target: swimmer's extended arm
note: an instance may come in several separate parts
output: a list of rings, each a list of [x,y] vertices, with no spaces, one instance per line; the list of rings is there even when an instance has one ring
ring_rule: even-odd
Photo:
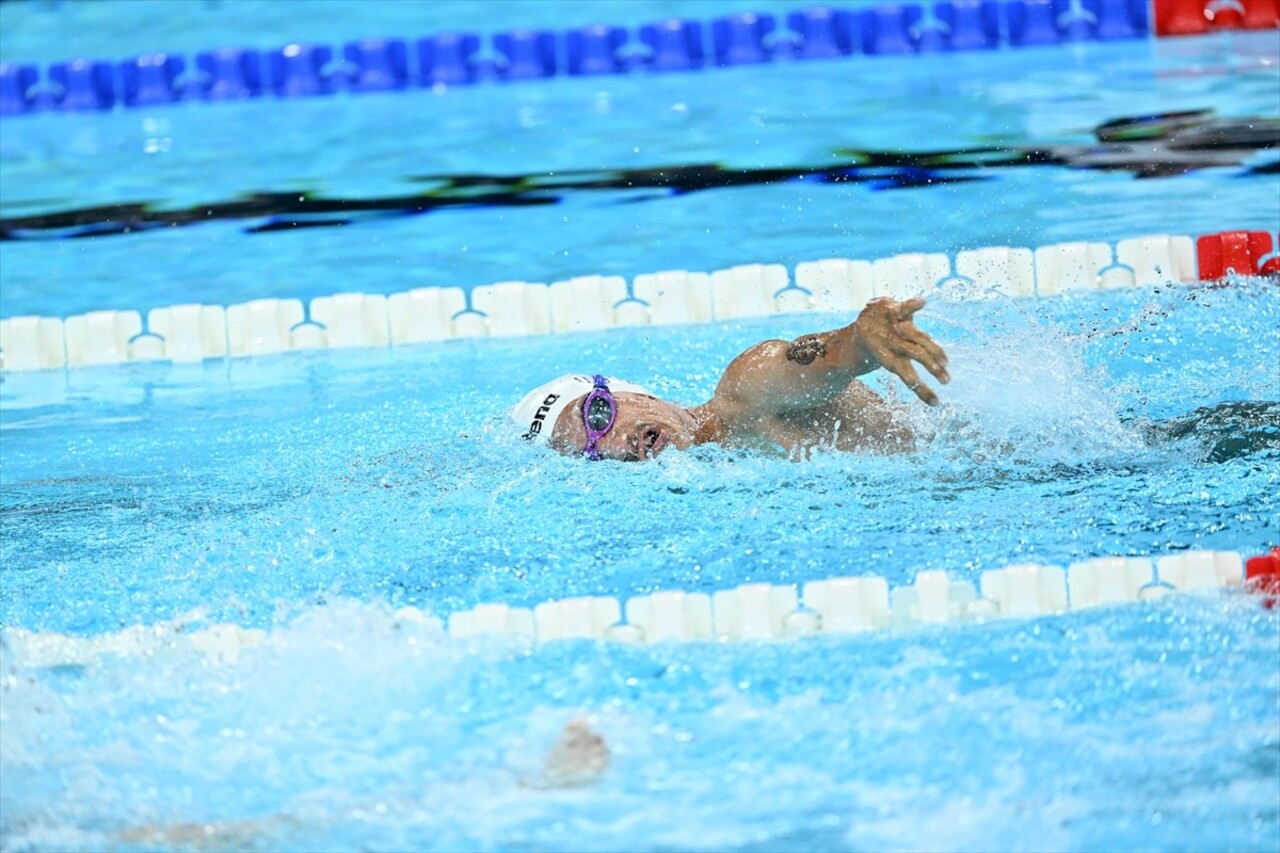
[[[729,364],[716,389],[716,404],[722,415],[732,420],[745,416],[779,415],[812,407],[836,398],[856,377],[882,367],[897,375],[921,400],[930,405],[938,403],[936,393],[920,379],[912,362],[918,362],[942,383],[948,382],[947,357],[940,346],[914,324],[913,315],[926,304],[922,297],[899,302],[880,297],[869,302],[853,324],[836,330],[803,336],[794,341],[768,340],[748,349]]]

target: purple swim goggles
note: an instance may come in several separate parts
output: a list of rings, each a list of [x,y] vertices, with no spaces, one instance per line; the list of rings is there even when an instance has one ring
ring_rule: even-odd
[[[608,387],[605,377],[601,375],[595,375],[593,388],[582,403],[582,415],[587,437],[583,452],[588,459],[595,461],[602,459],[597,446],[599,441],[604,438],[617,420],[617,404]]]

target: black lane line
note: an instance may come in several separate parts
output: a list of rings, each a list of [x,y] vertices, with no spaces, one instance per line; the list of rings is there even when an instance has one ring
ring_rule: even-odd
[[[0,219],[0,240],[53,240],[114,235],[227,220],[261,220],[245,229],[252,234],[307,228],[338,227],[386,218],[422,215],[449,209],[504,208],[551,205],[596,193],[622,193],[610,203],[630,204],[727,188],[795,182],[823,184],[863,184],[873,191],[914,189],[994,178],[998,169],[1036,167],[1127,172],[1140,179],[1168,178],[1211,167],[1245,167],[1239,177],[1277,174],[1280,163],[1246,164],[1258,152],[1280,147],[1280,118],[1215,119],[1207,110],[1112,120],[1095,128],[1096,144],[1044,148],[988,147],[908,153],[837,149],[840,163],[786,168],[732,168],[717,164],[691,164],[623,170],[596,169],[514,175],[463,174],[409,176],[409,182],[430,184],[432,188],[416,193],[369,198],[330,198],[305,192],[258,192],[238,199],[177,209],[158,209],[145,201],[103,205]]]

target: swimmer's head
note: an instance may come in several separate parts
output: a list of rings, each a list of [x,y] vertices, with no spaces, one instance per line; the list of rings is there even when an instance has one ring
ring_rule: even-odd
[[[641,386],[613,378],[603,378],[609,395],[613,402],[615,418],[602,435],[593,428],[595,457],[627,461],[637,461],[655,456],[670,446],[683,449],[694,443],[695,424],[691,415],[683,408],[652,396]],[[583,412],[583,404],[596,388],[595,378],[586,375],[570,374],[555,379],[528,393],[514,409],[513,418],[525,439],[544,442],[564,455],[578,455],[589,449],[588,421]],[[602,427],[608,421],[597,412],[595,428]],[[592,407],[598,411],[606,405],[601,401]]]

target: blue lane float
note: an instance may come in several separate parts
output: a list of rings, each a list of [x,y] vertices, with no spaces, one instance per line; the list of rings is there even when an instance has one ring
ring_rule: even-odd
[[[227,48],[215,51],[203,52],[197,55],[196,66],[204,81],[203,98],[213,101],[237,100],[260,97],[263,93],[262,56],[256,51]]]
[[[116,102],[112,66],[106,62],[81,59],[51,65],[48,70],[48,79],[54,86],[49,92],[62,110],[109,110]],[[40,105],[41,99],[37,98],[31,103]]]
[[[298,44],[291,44],[270,53],[267,57],[272,89],[278,97],[305,97],[329,94],[335,91],[333,76],[325,73],[326,67],[332,60],[332,51],[329,47]]]
[[[728,66],[767,63],[773,59],[772,52],[766,40],[775,27],[776,23],[772,16],[744,13],[715,20],[712,27],[715,60],[717,65]]]
[[[626,30],[621,27],[606,25],[591,25],[571,30],[566,34],[567,64],[566,70],[569,75],[578,76],[622,73],[628,69],[620,54],[628,39]]]
[[[120,63],[122,103],[132,107],[168,103],[179,100],[182,93],[178,81],[185,67],[185,60],[181,57],[164,54],[155,54],[139,57],[136,61]]]
[[[788,26],[798,41],[797,58],[810,60],[839,58],[851,55],[854,51],[854,14],[849,11],[821,7],[792,13],[788,18]]]
[[[768,13],[743,12],[704,22],[679,17],[647,24],[633,30],[599,23],[562,32],[542,29],[514,29],[486,37],[468,32],[430,35],[417,39],[364,38],[340,46],[291,44],[267,51],[230,47],[198,53],[192,63],[177,54],[156,52],[113,63],[88,57],[50,64],[42,74],[35,64],[0,64],[0,116],[49,111],[91,111],[192,101],[217,101],[257,98],[269,94],[285,98],[461,86],[488,80],[515,82],[570,76],[648,72],[691,72],[707,68],[762,64],[784,59],[821,60],[861,55],[877,56],[1030,47],[1076,41],[1140,38],[1150,33],[1148,0],[944,0],[935,3],[811,8],[790,13],[782,20]]]
[[[913,25],[921,16],[920,6],[884,6],[864,11],[860,14],[863,52],[869,55],[897,55],[915,53],[915,46],[912,34]]]
[[[955,2],[938,4],[935,13],[938,20],[944,27],[944,49],[955,50],[991,50],[1000,46],[1000,26],[996,3],[987,1],[965,3]]]
[[[650,70],[659,72],[696,70],[702,68],[704,63],[703,40],[703,28],[699,22],[680,19],[672,19],[640,27],[640,41],[650,49],[647,65]]]
[[[465,33],[446,33],[421,39],[417,44],[417,53],[419,64],[419,84],[424,87],[455,86],[473,83],[476,79],[474,57],[479,52],[480,42],[477,35]]]
[[[8,115],[26,112],[32,107],[32,91],[36,86],[39,79],[39,72],[35,65],[21,65],[5,64],[0,66],[0,115]]]
[[[518,30],[497,34],[493,40],[494,46],[504,61],[499,75],[505,80],[532,80],[555,76],[557,71],[556,36],[549,31],[533,30]]]
[[[1023,0],[1023,2],[1008,8],[1009,41],[1012,46],[1021,47],[1055,44],[1060,41],[1058,20],[1050,0]]]
[[[408,47],[405,41],[397,39],[363,39],[356,42],[348,43],[344,48],[343,54],[348,66],[350,77],[348,88],[352,91],[364,92],[397,90],[406,88],[409,83]]]

